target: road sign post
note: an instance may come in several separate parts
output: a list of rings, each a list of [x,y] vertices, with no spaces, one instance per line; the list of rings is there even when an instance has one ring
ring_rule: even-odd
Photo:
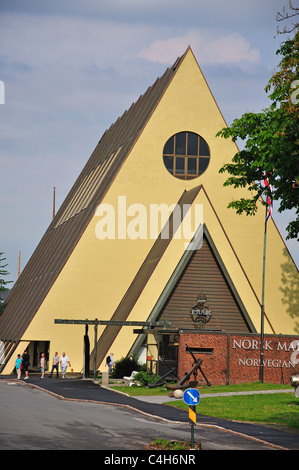
[[[191,425],[191,448],[194,449],[194,427],[196,424],[196,406],[199,402],[200,398],[199,393],[197,389],[187,389],[184,393],[183,397],[184,401],[188,406],[189,404],[189,418]]]
[[[194,450],[194,427],[196,424],[196,406],[194,405],[190,405],[189,408],[189,417],[191,425],[191,450]]]

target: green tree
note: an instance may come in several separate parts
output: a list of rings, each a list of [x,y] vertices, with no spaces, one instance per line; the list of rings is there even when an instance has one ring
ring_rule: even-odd
[[[2,257],[4,253],[2,252],[0,252],[0,316],[3,312],[4,308],[4,306],[1,299],[2,299],[2,296],[7,289],[7,285],[13,281],[7,281],[3,279],[3,276],[7,276],[9,274],[5,269],[7,266],[7,264],[3,264],[3,262],[7,259]]]
[[[273,74],[265,89],[271,101],[271,105],[259,113],[246,113],[239,119],[235,119],[230,127],[224,128],[216,135],[226,138],[231,138],[235,143],[238,138],[245,142],[243,150],[237,152],[234,156],[231,163],[226,164],[218,171],[221,173],[228,172],[230,175],[223,185],[227,186],[242,187],[249,189],[249,197],[233,201],[227,206],[235,209],[237,213],[255,214],[260,203],[265,204],[268,195],[279,203],[278,212],[290,209],[295,209],[295,220],[291,221],[286,228],[288,232],[287,238],[299,238],[299,128],[298,124],[299,112],[299,32],[296,26],[293,38],[283,42],[278,50],[276,55],[282,55],[277,71]],[[264,183],[265,174],[267,174],[268,180],[273,189],[268,189]]]

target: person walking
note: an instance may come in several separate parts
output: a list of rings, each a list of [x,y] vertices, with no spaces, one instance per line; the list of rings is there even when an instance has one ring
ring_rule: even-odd
[[[26,350],[23,355],[22,358],[22,367],[25,373],[25,375],[24,380],[25,380],[29,379],[29,375],[28,371],[30,363],[30,356]]]
[[[15,365],[17,374],[17,379],[19,380],[21,377],[22,358],[20,354],[18,354],[17,357]]]
[[[114,365],[114,356],[113,358],[114,354],[112,353],[111,352],[109,356],[107,356],[106,361],[106,366],[108,366],[109,372],[110,374]]]
[[[69,364],[70,367],[71,365],[68,356],[67,357],[64,351],[62,354],[62,357],[60,359],[60,364],[62,376],[62,378],[65,378],[66,370]]]
[[[55,352],[55,354],[53,358],[53,360],[51,372],[49,378],[52,378],[53,373],[56,368],[57,379],[58,377],[59,379],[59,357],[58,352]]]
[[[40,363],[41,375],[41,379],[44,379],[45,363],[45,355],[43,352],[41,355]]]

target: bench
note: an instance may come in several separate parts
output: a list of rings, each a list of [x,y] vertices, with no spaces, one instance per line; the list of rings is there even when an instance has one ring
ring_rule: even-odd
[[[125,385],[131,386],[135,384],[136,385],[140,386],[140,384],[134,380],[134,376],[139,372],[137,371],[133,371],[130,376],[124,376],[123,378],[125,382]]]

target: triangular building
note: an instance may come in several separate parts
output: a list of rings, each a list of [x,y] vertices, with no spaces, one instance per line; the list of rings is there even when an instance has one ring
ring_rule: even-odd
[[[134,352],[145,360],[150,357],[158,367],[162,357],[169,354],[169,361],[177,362],[176,341],[180,332],[189,330],[202,337],[206,331],[222,334],[259,335],[261,326],[261,306],[263,243],[265,210],[263,205],[254,217],[240,216],[227,207],[231,200],[246,196],[247,190],[223,187],[227,175],[219,174],[219,169],[237,153],[236,144],[215,136],[226,124],[192,52],[189,47],[184,54],[105,132],[47,230],[9,295],[4,313],[0,318],[0,338],[5,348],[5,363],[0,366],[3,374],[11,374],[16,355],[29,348],[33,366],[37,365],[40,352],[46,352],[50,362],[55,351],[64,352],[70,357],[73,370],[79,372],[83,369],[84,325],[55,323],[55,319],[68,320],[95,320],[143,322],[155,321],[168,322],[165,329],[135,332],[136,327],[113,325],[98,325],[96,342],[96,367],[103,371],[106,355],[112,351],[116,360]],[[298,285],[298,271],[287,250],[275,223],[270,218],[267,228],[267,249],[264,328],[267,335],[296,335],[296,305],[287,294],[288,286]],[[200,298],[205,299],[210,311],[209,321],[204,328],[199,328],[189,312]],[[94,329],[89,326],[90,350],[90,369],[94,363]]]

